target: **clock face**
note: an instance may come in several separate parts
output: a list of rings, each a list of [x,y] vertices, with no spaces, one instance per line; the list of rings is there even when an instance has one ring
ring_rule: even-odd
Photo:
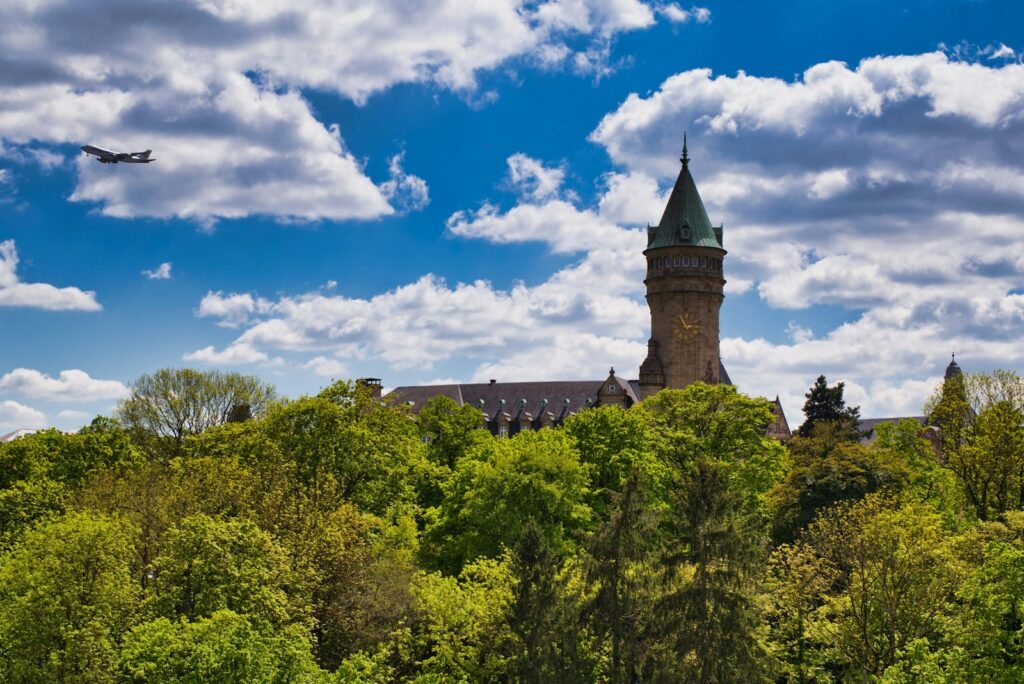
[[[689,339],[697,337],[700,331],[699,325],[685,314],[680,314],[673,323],[672,329],[674,334],[681,339]]]

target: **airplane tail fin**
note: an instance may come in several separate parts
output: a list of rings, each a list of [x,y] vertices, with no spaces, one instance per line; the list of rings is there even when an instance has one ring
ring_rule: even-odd
[[[152,150],[148,150],[138,153],[134,153],[131,155],[141,159],[149,159]]]

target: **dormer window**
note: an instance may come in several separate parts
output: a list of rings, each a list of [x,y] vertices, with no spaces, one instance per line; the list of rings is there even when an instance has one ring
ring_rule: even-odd
[[[684,228],[682,231],[682,239],[688,242],[691,238],[691,233],[689,229]]]

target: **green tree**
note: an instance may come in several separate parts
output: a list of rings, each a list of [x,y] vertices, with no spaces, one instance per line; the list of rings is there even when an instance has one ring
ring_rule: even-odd
[[[1024,414],[1009,401],[1001,400],[984,408],[975,418],[964,443],[949,455],[949,464],[961,479],[967,497],[980,520],[987,520],[1002,512],[1024,507]]]
[[[455,401],[444,395],[439,395],[427,401],[417,415],[417,424],[420,437],[428,443],[427,455],[431,462],[445,467],[451,470],[473,445],[475,436],[483,432],[483,418],[479,409],[469,405],[459,406]]]
[[[667,552],[662,560],[666,593],[659,601],[658,612],[664,617],[660,629],[673,657],[661,664],[661,679],[695,682],[702,684],[730,681],[765,681],[765,655],[756,633],[758,614],[754,600],[765,535],[745,508],[739,493],[731,489],[729,469],[723,462],[701,459],[682,474],[673,515],[667,517],[668,529]]]
[[[825,668],[825,644],[815,637],[814,628],[829,591],[838,577],[838,570],[806,544],[783,544],[772,553],[768,565],[769,574],[764,593],[767,604],[766,618],[770,629],[770,644],[774,658],[778,663],[782,680],[799,683],[832,681]]]
[[[184,369],[162,369],[150,374],[144,374],[132,383],[130,396],[120,402],[117,408],[118,418],[149,451],[152,457],[169,458],[180,454],[183,442],[188,436],[198,434],[211,427],[227,422],[236,406],[247,406],[252,415],[259,415],[271,405],[276,397],[274,388],[255,377],[232,372],[204,371]]]
[[[668,651],[659,655],[658,679],[703,682],[726,681],[757,681],[764,678],[764,655],[756,633],[758,615],[754,600],[763,556],[768,516],[766,496],[783,474],[784,449],[764,434],[772,416],[769,402],[745,397],[730,386],[696,383],[683,390],[664,390],[642,404],[658,436],[657,452],[673,470],[670,513],[663,518],[662,537],[665,551],[661,559],[664,594],[659,600],[658,613],[664,618],[658,630]]]
[[[611,660],[606,677],[613,684],[625,684],[641,680],[650,654],[655,602],[658,596],[656,554],[659,547],[659,517],[649,506],[639,473],[635,473],[625,482],[622,492],[612,494],[610,516],[598,529],[587,545],[587,553],[583,559],[587,579],[594,588],[584,611],[599,638],[608,640]]]
[[[588,495],[588,477],[572,439],[561,430],[542,430],[521,433],[511,439],[489,440],[459,462],[451,480],[445,486],[445,495],[435,519],[427,531],[428,554],[434,557],[440,568],[456,575],[466,563],[477,558],[496,558],[517,545],[529,525],[534,522],[540,525],[546,541],[557,556],[565,553],[588,525],[592,514],[585,502]]]
[[[119,468],[138,460],[138,454],[123,431],[102,421],[95,422],[77,434],[65,434],[55,430],[46,430],[0,445],[0,548],[11,545],[34,522],[44,517],[63,512],[74,494],[92,474],[105,469]]]
[[[287,589],[294,584],[292,569],[284,552],[269,535],[251,522],[238,520],[220,521],[204,515],[192,515],[166,533],[161,554],[155,559],[152,569],[152,608],[159,615],[194,619],[211,616],[215,611],[226,609],[236,612],[257,623],[278,626],[304,618],[304,608],[297,597],[289,596]]]
[[[332,507],[343,501],[355,503],[362,510],[384,516],[393,506],[415,500],[415,484],[425,470],[424,446],[419,438],[416,425],[404,408],[383,405],[355,383],[339,382],[327,388],[316,397],[306,397],[273,407],[261,422],[263,435],[270,441],[270,450],[262,447],[252,455],[252,459],[285,460],[296,494],[316,506],[321,499]]]
[[[399,637],[395,650],[401,657],[391,659],[396,662],[397,670],[413,679],[417,676],[423,681],[506,682],[509,663],[506,653],[512,636],[504,618],[512,601],[515,582],[511,569],[510,557],[506,555],[499,559],[483,559],[469,563],[456,578],[438,573],[419,573],[414,581],[415,612],[407,622],[408,627]]]
[[[653,505],[664,504],[664,491],[668,484],[669,470],[655,454],[655,436],[649,426],[649,417],[639,410],[625,410],[617,406],[603,406],[581,411],[565,421],[564,430],[575,440],[582,462],[590,468],[591,494],[588,502],[600,519],[607,519],[611,497],[622,492],[627,481],[636,474],[641,473],[647,485],[647,496],[655,499]]]
[[[309,637],[301,626],[294,625],[270,632],[243,616],[228,610],[218,610],[208,617],[190,621],[183,618],[177,622],[162,617],[140,625],[128,633],[120,650],[119,665],[122,681],[152,684],[201,684],[207,682],[222,684],[271,684],[328,682],[328,675],[316,666],[310,651]]]
[[[837,506],[818,518],[808,532],[809,542],[823,559],[842,572],[841,590],[828,598],[828,617],[822,627],[837,657],[849,665],[865,679],[879,676],[899,658],[901,651],[918,639],[941,640],[952,609],[951,601],[961,580],[949,541],[950,536],[940,516],[921,504],[908,504],[898,508],[895,501],[874,493],[856,504]]]
[[[842,425],[849,439],[857,440],[861,437],[858,428],[860,418],[859,407],[847,407],[843,396],[845,384],[841,381],[833,387],[829,387],[824,375],[819,375],[815,383],[805,395],[806,399],[803,410],[806,417],[805,421],[798,430],[798,434],[806,437],[812,434],[816,425],[820,423],[836,423]]]
[[[773,513],[772,534],[777,543],[792,542],[807,525],[822,511],[837,503],[858,500],[870,493],[885,489],[900,490],[911,480],[911,473],[901,453],[870,447],[848,440],[845,427],[836,423],[819,423],[810,435],[794,437],[789,443],[791,467],[784,480],[776,485],[769,496]]]
[[[83,513],[74,513],[39,525],[28,533],[0,562],[0,680],[7,682],[114,682],[113,664],[119,639],[132,626],[140,607],[141,590],[131,571],[135,558],[133,542],[136,533],[131,526],[116,518]]]

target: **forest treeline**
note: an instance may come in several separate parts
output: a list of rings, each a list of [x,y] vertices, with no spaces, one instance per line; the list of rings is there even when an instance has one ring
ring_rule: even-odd
[[[498,439],[482,428],[479,410],[436,397],[413,416],[408,406],[383,404],[357,383],[336,382],[316,395],[284,401],[255,377],[166,369],[140,378],[112,417],[99,417],[74,435],[47,430],[0,445],[0,682],[701,682],[1024,682],[1024,380],[1009,371],[949,378],[929,402],[930,434],[915,419],[878,427],[872,442],[862,443],[857,413],[823,377],[808,393],[805,424],[787,444],[765,437],[771,406],[724,385],[665,390],[629,410],[607,407],[581,411],[559,427]]]

